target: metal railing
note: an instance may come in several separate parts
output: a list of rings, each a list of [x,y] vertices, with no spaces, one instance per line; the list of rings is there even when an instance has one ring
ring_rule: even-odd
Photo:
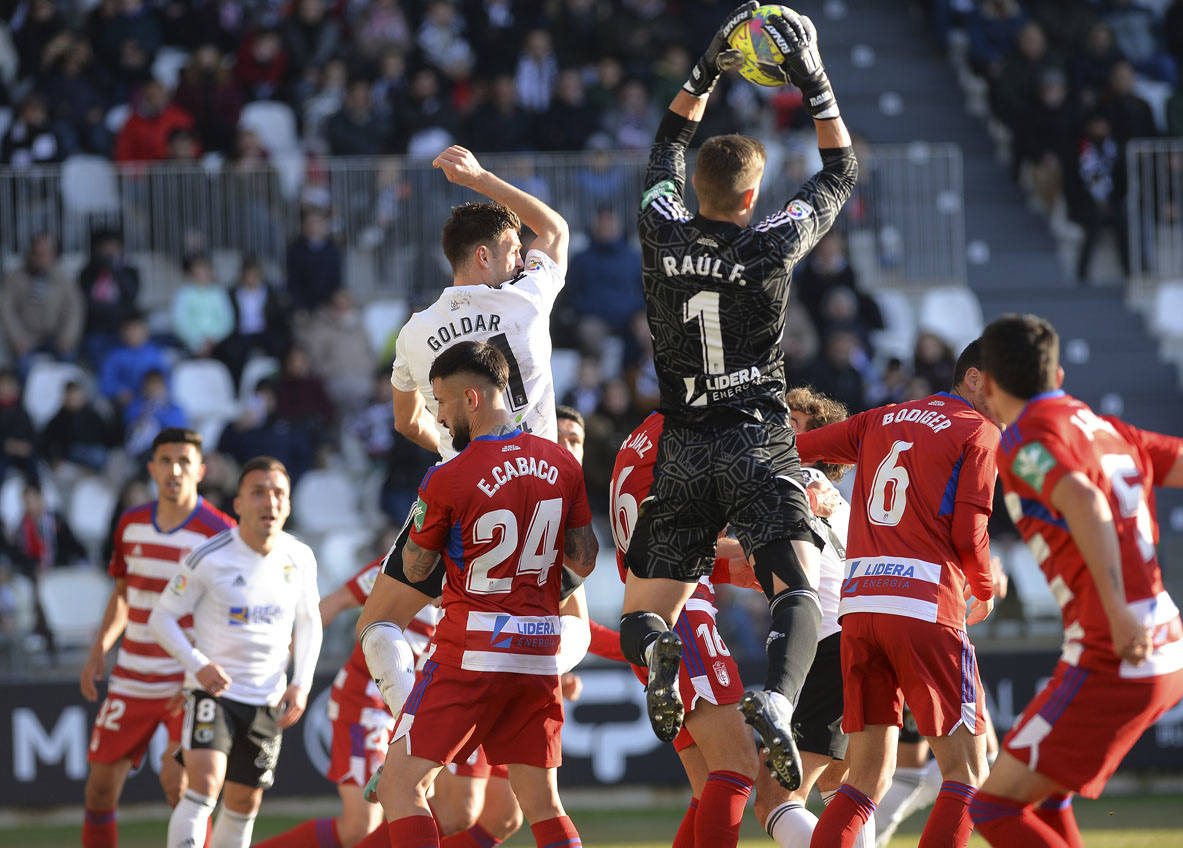
[[[346,251],[346,276],[351,286],[366,295],[413,296],[421,289],[433,291],[449,276],[439,244],[439,229],[451,206],[474,196],[448,183],[427,163],[402,158],[312,158],[280,168],[166,163],[120,167],[93,157],[76,157],[60,167],[0,170],[0,252],[10,255],[24,250],[33,234],[45,230],[57,235],[65,252],[86,253],[91,229],[98,223],[120,227],[129,254],[154,254],[166,266],[192,250],[250,252],[282,271],[286,243],[297,230],[300,202],[317,201],[331,205],[334,233]],[[912,144],[876,147],[863,158],[861,179],[837,226],[858,237],[867,260],[858,265],[867,283],[914,287],[965,281],[961,154],[955,145]],[[631,223],[640,196],[646,158],[644,153],[593,151],[567,154],[482,155],[483,165],[557,208],[577,231],[586,228],[598,208],[609,205]],[[819,166],[815,149],[772,156],[763,188],[760,215],[774,210]]]
[[[1147,290],[1165,280],[1183,278],[1183,139],[1139,139],[1129,142],[1126,151],[1128,186],[1126,202],[1131,274],[1131,283]]]

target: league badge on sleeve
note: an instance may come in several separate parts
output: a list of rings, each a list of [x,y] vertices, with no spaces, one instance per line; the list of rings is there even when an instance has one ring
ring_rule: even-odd
[[[1037,492],[1041,492],[1046,476],[1056,465],[1056,461],[1053,457],[1040,442],[1036,441],[1023,446],[1016,455],[1011,469],[1014,474],[1026,482]]]
[[[412,520],[416,531],[420,531],[425,520],[427,507],[422,497],[418,497],[412,511]]]
[[[789,204],[786,211],[791,219],[796,220],[803,220],[813,215],[814,211],[813,207],[808,203],[802,200],[794,199]]]
[[[187,584],[187,578],[182,573],[177,573],[173,578],[169,586],[170,592],[179,597],[183,592]]]

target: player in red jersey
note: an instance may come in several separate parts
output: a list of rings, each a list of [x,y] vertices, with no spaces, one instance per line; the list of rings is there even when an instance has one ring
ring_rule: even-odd
[[[157,598],[173,576],[182,558],[189,552],[236,522],[203,500],[196,490],[204,474],[201,435],[185,428],[165,428],[155,437],[147,470],[156,484],[159,499],[124,512],[117,525],[113,552],[108,571],[115,581],[96,640],[81,673],[81,691],[88,702],[98,700],[96,684],[105,675],[107,656],[122,634],[123,640],[92,733],[88,757],[90,768],[85,790],[85,816],[82,835],[83,848],[108,848],[117,844],[116,806],[130,769],[140,764],[158,724],[166,724],[169,741],[160,766],[160,780],[169,804],[175,806],[184,790],[184,770],[172,755],[180,745],[183,700],[180,693],[185,670],[154,640],[145,623]],[[192,629],[191,616],[181,626]]]
[[[1156,556],[1157,529],[1152,510],[1152,486],[1183,486],[1183,440],[1138,430],[1116,419],[1099,418],[1085,404],[1060,391],[1059,340],[1050,323],[1036,316],[1011,314],[990,323],[982,336],[986,399],[1006,426],[997,455],[1007,506],[1061,606],[1065,630],[1064,649],[1051,681],[1030,703],[1005,738],[1001,755],[973,803],[973,819],[990,845],[1082,846],[1070,802],[1072,792],[1095,798],[1141,734],[1183,697],[1183,628],[1177,607],[1164,589]]]
[[[985,618],[993,606],[987,528],[996,476],[994,454],[1000,434],[996,426],[984,416],[978,342],[972,342],[957,360],[953,389],[916,401],[869,410],[844,421],[797,435],[801,460],[856,464],[847,550],[847,573],[840,595],[841,651],[844,685],[843,729],[848,735],[848,777],[817,823],[811,845],[851,847],[889,785],[905,699],[938,760],[944,781],[920,845],[967,845],[972,828],[968,803],[986,773],[983,698],[973,650],[964,628]],[[974,599],[967,621],[965,601],[971,592]]]
[[[687,710],[682,727],[672,742],[686,771],[692,790],[692,799],[674,841],[675,848],[736,845],[744,808],[760,766],[750,732],[736,706],[744,692],[737,665],[717,629],[714,582],[732,582],[729,556],[738,557],[737,577],[746,570],[748,587],[759,589],[737,541],[720,539],[714,574],[700,579],[672,628],[681,640],[682,652],[678,675],[679,694]],[[648,497],[664,416],[653,412],[625,440],[616,457],[611,482],[611,522],[621,580],[626,582],[627,572],[624,562],[641,503]],[[634,670],[644,683],[648,670],[634,665]]]
[[[429,375],[440,418],[460,452],[454,459],[432,469],[424,479],[402,559],[408,579],[423,580],[442,556],[448,575],[443,596],[444,616],[429,648],[430,653],[399,716],[378,793],[387,816],[392,848],[421,848],[440,844],[425,793],[445,763],[465,758],[481,744],[491,765],[507,764],[512,785],[539,846],[580,846],[579,838],[558,797],[555,773],[561,759],[560,730],[563,716],[558,675],[560,570],[556,567],[561,549],[565,564],[583,577],[593,569],[597,549],[580,466],[570,453],[551,442],[520,431],[510,423],[503,396],[510,368],[499,351],[486,342],[462,342],[447,349],[434,361]]]

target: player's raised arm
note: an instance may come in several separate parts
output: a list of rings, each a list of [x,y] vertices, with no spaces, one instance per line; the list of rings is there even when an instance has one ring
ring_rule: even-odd
[[[393,394],[394,428],[397,432],[421,447],[436,454],[440,453],[438,431],[428,410],[423,397],[417,388],[410,391],[401,391],[395,387]]]
[[[569,226],[561,215],[537,198],[511,185],[482,167],[473,152],[454,144],[442,152],[433,161],[433,166],[441,169],[450,182],[469,188],[505,206],[518,215],[523,224],[538,236],[530,248],[548,255],[565,273],[569,240]]]

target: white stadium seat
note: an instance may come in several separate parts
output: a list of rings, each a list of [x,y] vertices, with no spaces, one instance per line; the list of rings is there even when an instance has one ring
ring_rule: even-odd
[[[917,332],[915,311],[909,297],[902,291],[891,289],[881,289],[874,292],[874,298],[880,310],[884,323],[884,329],[873,332],[873,341],[876,353],[884,357],[896,357],[906,362],[910,360],[913,354]]]
[[[33,366],[26,381],[24,395],[24,406],[35,427],[40,431],[61,408],[66,383],[72,380],[85,384],[90,383],[87,375],[79,366],[48,360],[39,360]]]
[[[164,46],[158,50],[151,67],[151,74],[154,79],[166,87],[169,91],[173,91],[177,86],[181,72],[189,60],[188,52],[180,48]]]
[[[1161,283],[1155,295],[1153,309],[1150,315],[1152,330],[1169,342],[1183,342],[1183,279]]]
[[[171,379],[172,397],[191,420],[191,425],[210,419],[231,419],[237,414],[238,408],[235,398],[232,376],[226,366],[220,361],[209,359],[183,360],[174,368]]]
[[[292,494],[292,518],[298,529],[306,533],[322,533],[360,527],[362,523],[358,493],[359,483],[346,473],[330,470],[311,470],[300,477]]]
[[[578,351],[561,348],[552,350],[551,361],[551,367],[555,398],[557,403],[561,402],[563,397],[575,386],[581,357]]]
[[[374,300],[365,305],[363,313],[364,325],[371,348],[377,354],[382,354],[387,348],[391,339],[401,328],[408,316],[408,308],[405,301],[392,299]]]
[[[296,129],[296,122],[294,114],[288,104],[277,101],[255,101],[245,104],[240,115],[239,126],[254,131],[273,158],[279,154],[297,151],[300,147]]]
[[[1034,557],[1024,543],[1018,542],[1010,546],[1002,557],[1009,580],[1022,605],[1024,619],[1028,620],[1038,618],[1058,618],[1061,613],[1060,607],[1048,587],[1046,579]]]
[[[259,382],[266,378],[278,375],[280,368],[280,363],[275,357],[265,356],[253,356],[246,363],[241,374],[239,395],[240,403],[246,403],[253,394]]]
[[[964,286],[948,286],[930,289],[924,293],[919,312],[919,329],[938,335],[953,347],[955,357],[970,342],[979,337],[985,325],[979,301],[970,289]]]
[[[58,648],[89,647],[100,625],[106,605],[104,601],[110,594],[111,581],[100,571],[86,565],[51,569],[38,580],[37,592],[47,624],[53,635]]]
[[[116,171],[111,161],[98,156],[79,154],[68,157],[62,164],[61,177],[62,200],[67,214],[86,215],[96,213],[117,213],[120,208],[120,202]]]
[[[10,535],[16,532],[23,514],[23,494],[26,484],[25,477],[12,470],[0,486],[0,522],[6,532]],[[56,485],[50,475],[42,475],[41,487],[47,508],[53,511],[60,511],[62,506],[62,498]]]
[[[108,533],[111,518],[116,506],[117,494],[101,477],[87,476],[76,482],[70,494],[67,518],[70,527],[82,543],[89,547],[97,545],[103,541]]]
[[[367,550],[375,535],[368,529],[358,528],[345,530],[335,530],[327,533],[316,548],[318,583],[323,594],[334,590],[354,574],[369,561]]]

